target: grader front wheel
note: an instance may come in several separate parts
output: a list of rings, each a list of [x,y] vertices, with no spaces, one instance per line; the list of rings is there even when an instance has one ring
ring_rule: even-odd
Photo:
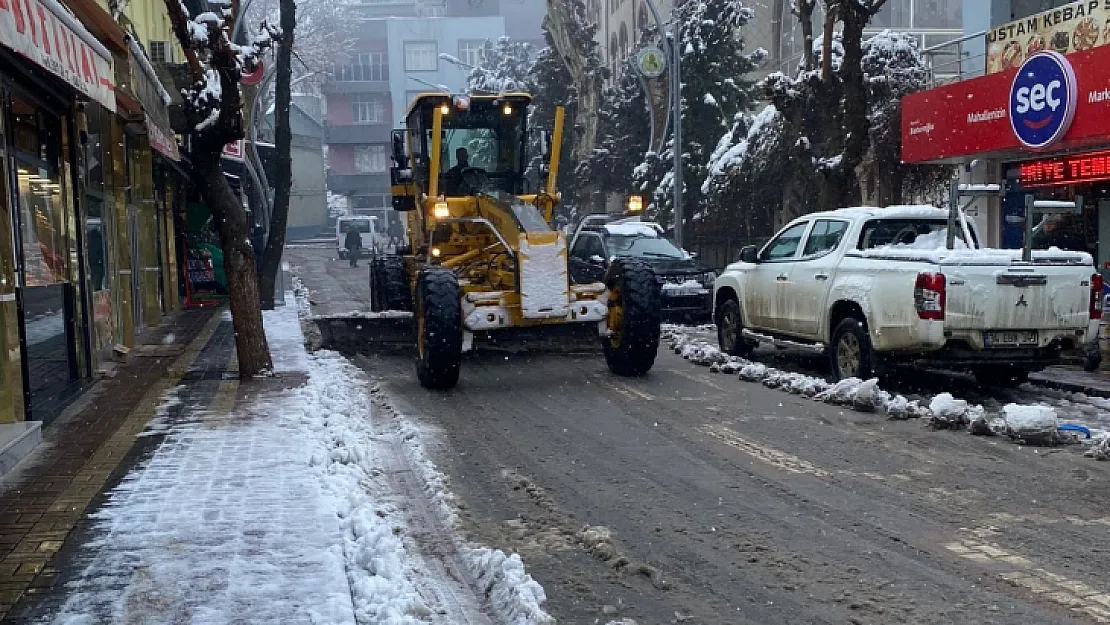
[[[605,281],[609,296],[609,311],[607,319],[609,335],[602,339],[604,353],[608,367],[615,374],[628,377],[644,375],[654,366],[660,340],[661,310],[661,297],[654,273],[650,267],[639,261],[617,260],[611,266]]]
[[[429,389],[446,390],[456,386],[460,375],[463,341],[462,313],[460,299],[460,289],[457,278],[450,270],[439,267],[426,267],[418,275],[415,317],[417,329],[417,376],[422,386]]]

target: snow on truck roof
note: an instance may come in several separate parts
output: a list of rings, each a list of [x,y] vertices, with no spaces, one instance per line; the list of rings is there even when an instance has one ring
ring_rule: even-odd
[[[603,226],[607,234],[614,236],[638,236],[656,238],[660,237],[662,233],[660,228],[657,224],[642,222],[630,222],[626,223],[610,223]]]
[[[927,219],[947,218],[948,214],[947,210],[928,205],[901,205],[881,208],[877,207],[858,207],[846,208],[804,215],[797,219],[832,218],[870,218],[874,217],[896,219],[929,218]]]

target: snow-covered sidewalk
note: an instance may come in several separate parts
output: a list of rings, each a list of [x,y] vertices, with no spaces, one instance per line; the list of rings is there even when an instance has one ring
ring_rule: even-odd
[[[451,529],[450,497],[441,491],[442,478],[422,454],[419,426],[401,423],[393,432],[375,432],[369,378],[339,355],[331,352],[306,353],[295,305],[266,314],[267,330],[279,377],[296,388],[286,389],[267,381],[256,387],[224,381],[214,396],[186,383],[171,391],[144,435],[161,437],[151,456],[131,470],[95,515],[91,540],[78,548],[62,607],[46,623],[368,623],[381,624],[495,622],[527,624],[553,622],[541,608],[544,590],[525,573],[520,558],[466,544]],[[411,501],[392,487],[382,450],[401,443],[440,515],[472,583],[452,579],[427,565],[409,531]],[[480,582],[483,593],[471,591]]]

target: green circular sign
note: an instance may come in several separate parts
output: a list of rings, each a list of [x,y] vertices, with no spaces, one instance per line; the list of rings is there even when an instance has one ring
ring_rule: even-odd
[[[636,64],[640,73],[647,78],[658,78],[665,72],[667,65],[666,57],[661,49],[655,46],[647,46],[639,51],[636,57]]]

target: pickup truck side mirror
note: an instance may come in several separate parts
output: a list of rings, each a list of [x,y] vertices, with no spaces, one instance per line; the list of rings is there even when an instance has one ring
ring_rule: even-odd
[[[741,249],[739,258],[741,262],[754,264],[758,262],[758,250],[756,246],[746,246]]]

